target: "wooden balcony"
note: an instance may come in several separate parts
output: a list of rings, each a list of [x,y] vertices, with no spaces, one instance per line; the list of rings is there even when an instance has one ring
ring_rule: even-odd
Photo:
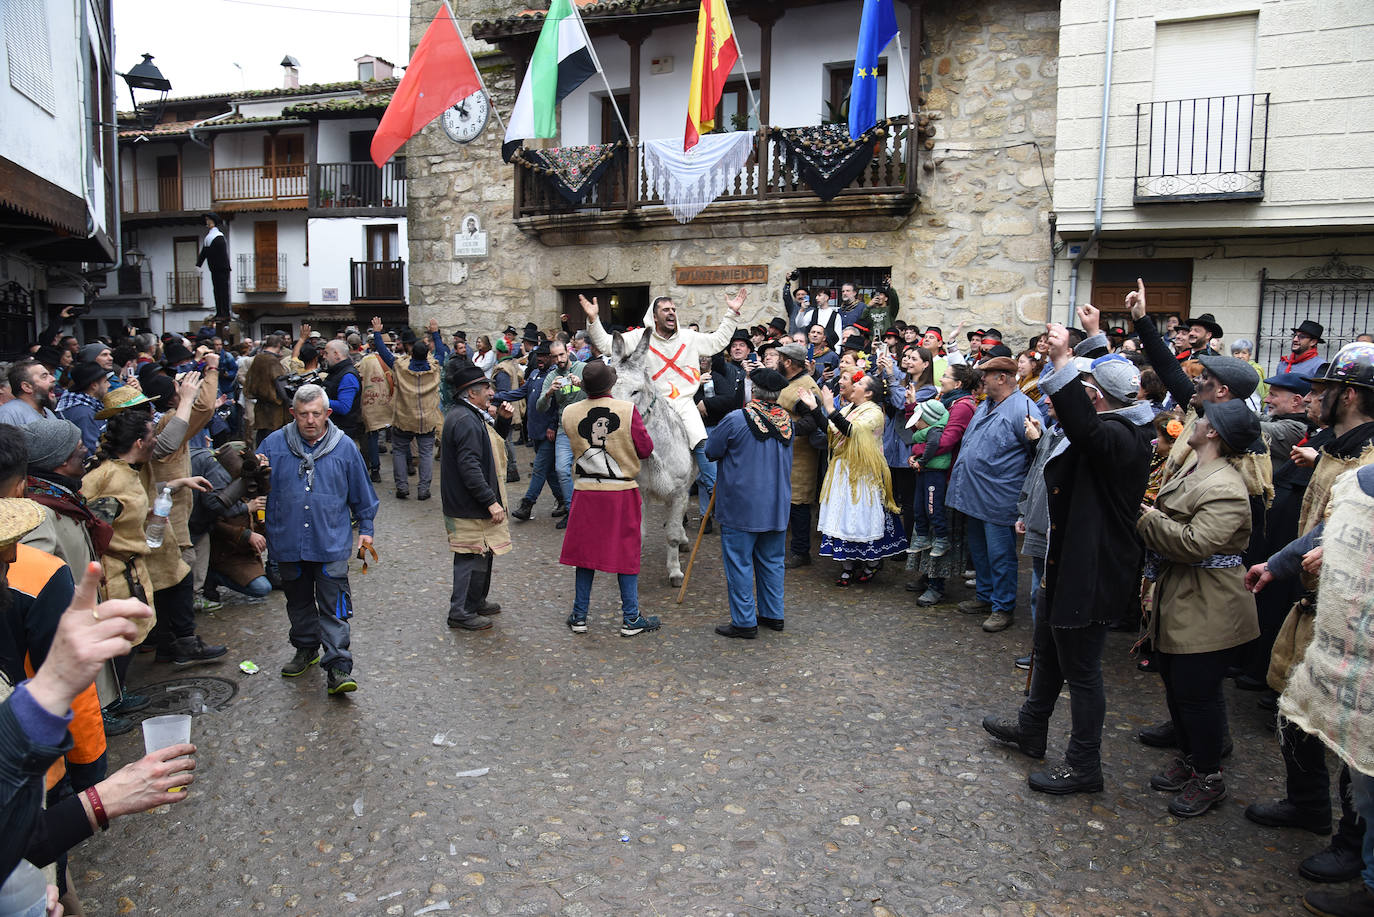
[[[214,208],[221,210],[264,210],[305,209],[308,204],[309,172],[306,163],[294,163],[282,165],[263,165],[214,169],[212,191]]]
[[[355,303],[404,303],[406,291],[405,278],[405,262],[401,259],[389,261],[355,261],[350,258],[350,300]]]
[[[800,180],[781,143],[771,136],[758,136],[754,154],[733,186],[686,226],[677,223],[650,185],[638,147],[631,148],[604,173],[590,195],[581,204],[571,205],[542,177],[523,165],[516,165],[514,210],[517,226],[548,244],[600,243],[627,239],[626,229],[633,229],[635,239],[672,239],[694,234],[689,227],[705,223],[751,223],[754,232],[766,234],[772,230],[799,231],[877,231],[895,228],[904,220],[916,203],[915,173],[917,133],[905,122],[877,141],[872,161],[854,181],[829,202],[822,201]]]
[[[211,208],[210,175],[188,176],[124,180],[121,185],[121,212],[126,219],[152,218],[201,213]]]

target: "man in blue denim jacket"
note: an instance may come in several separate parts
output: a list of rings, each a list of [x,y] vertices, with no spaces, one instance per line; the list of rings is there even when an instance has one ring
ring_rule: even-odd
[[[372,545],[373,521],[379,504],[365,463],[354,442],[328,419],[330,411],[325,390],[309,383],[296,390],[291,409],[294,421],[269,435],[262,444],[260,458],[271,466],[271,487],[265,519],[270,554],[279,565],[291,627],[290,642],[297,649],[294,658],[281,669],[284,677],[299,677],[322,657],[330,695],[356,690],[349,644],[353,608],[347,573],[349,557],[353,550],[352,521],[358,522],[358,549]]]
[[[1015,530],[1018,497],[1034,451],[1025,431],[1025,418],[1040,415],[1032,402],[1016,386],[1017,363],[1009,357],[999,356],[980,363],[987,397],[977,409],[962,441],[959,457],[954,464],[948,486],[946,505],[968,516],[966,538],[976,574],[976,598],[959,603],[960,611],[970,614],[989,612],[982,629],[995,633],[1012,625],[1017,596],[1018,574]]]

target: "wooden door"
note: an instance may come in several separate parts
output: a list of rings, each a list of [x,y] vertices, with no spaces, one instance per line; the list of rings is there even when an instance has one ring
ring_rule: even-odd
[[[1147,309],[1161,332],[1169,315],[1174,315],[1183,320],[1189,316],[1191,283],[1165,281],[1147,283],[1146,290]],[[1125,295],[1137,288],[1135,283],[1109,282],[1093,284],[1091,303],[1102,311],[1102,324],[1104,329],[1114,326],[1130,328],[1130,316],[1124,306]]]
[[[379,206],[381,202],[381,186],[382,170],[378,169],[371,161],[370,149],[374,130],[350,131],[349,136],[350,159],[349,174],[349,182],[351,193],[358,197],[358,204],[362,206]]]
[[[174,263],[173,288],[174,303],[180,305],[197,305],[201,303],[201,275],[196,266],[200,239],[193,237],[178,237],[174,239],[173,252]]]
[[[158,206],[158,211],[177,211],[185,209],[181,202],[178,159],[176,155],[157,156],[156,163]]]
[[[254,290],[261,292],[278,291],[280,280],[278,266],[277,239],[277,221],[259,221],[254,224],[255,279]]]

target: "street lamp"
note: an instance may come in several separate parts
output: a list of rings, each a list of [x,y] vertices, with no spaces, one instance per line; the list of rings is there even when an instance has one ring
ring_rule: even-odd
[[[153,55],[144,52],[142,61],[123,75],[134,104],[134,115],[141,127],[150,128],[160,121],[165,106],[167,95],[172,88],[170,83],[153,63]],[[134,89],[141,89],[161,93],[154,99],[144,103],[141,108]]]

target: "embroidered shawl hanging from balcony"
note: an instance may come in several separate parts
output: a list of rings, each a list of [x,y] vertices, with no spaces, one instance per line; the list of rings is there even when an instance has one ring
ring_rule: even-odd
[[[617,159],[617,154],[626,146],[623,140],[606,144],[546,149],[518,149],[511,160],[543,176],[560,195],[573,205],[581,204],[593,190],[599,180]]]
[[[896,119],[885,119],[856,139],[850,138],[846,124],[836,124],[791,128],[771,128],[770,133],[782,146],[788,163],[796,171],[798,178],[814,191],[822,201],[830,201],[858,178],[870,164],[877,144],[882,142]]]
[[[663,201],[680,223],[687,223],[719,196],[729,190],[743,171],[754,149],[755,134],[749,131],[703,135],[691,150],[683,151],[681,140],[643,140],[643,160],[648,185]]]

